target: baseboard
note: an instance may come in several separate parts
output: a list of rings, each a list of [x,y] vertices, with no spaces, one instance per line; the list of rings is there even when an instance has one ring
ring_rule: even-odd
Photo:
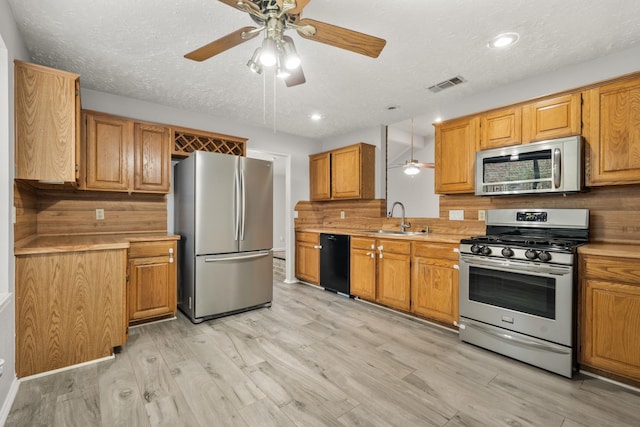
[[[19,388],[19,381],[15,375],[7,396],[0,410],[0,426],[4,426]]]

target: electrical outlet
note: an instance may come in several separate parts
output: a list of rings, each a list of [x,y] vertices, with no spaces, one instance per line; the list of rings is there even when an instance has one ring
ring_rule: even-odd
[[[485,221],[486,219],[486,211],[484,210],[478,210],[478,220]]]
[[[96,220],[104,220],[105,216],[104,215],[104,209],[96,209]]]
[[[344,211],[340,211],[340,219],[345,219],[345,213]]]
[[[464,220],[464,210],[450,210],[449,213],[449,220]]]

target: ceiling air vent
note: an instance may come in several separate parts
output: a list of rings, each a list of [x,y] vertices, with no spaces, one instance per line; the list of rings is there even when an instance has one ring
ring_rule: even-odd
[[[443,81],[429,87],[427,89],[434,93],[437,93],[443,90],[465,82],[465,79],[459,75]]]

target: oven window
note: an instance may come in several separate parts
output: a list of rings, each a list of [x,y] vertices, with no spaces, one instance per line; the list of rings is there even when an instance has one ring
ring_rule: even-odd
[[[469,296],[470,300],[555,320],[555,309],[556,283],[555,279],[505,271],[488,270],[476,267],[469,267]]]

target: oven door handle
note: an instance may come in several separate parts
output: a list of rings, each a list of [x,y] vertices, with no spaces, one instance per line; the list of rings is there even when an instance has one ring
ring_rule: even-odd
[[[486,258],[474,257],[476,256],[471,257],[463,255],[460,255],[460,260],[471,266],[479,266],[497,268],[511,267],[516,271],[522,271],[537,274],[565,275],[571,273],[571,267],[558,267],[542,264],[531,265],[526,263],[518,263],[507,260],[497,260]]]
[[[486,334],[490,335],[503,341],[537,349],[560,354],[571,354],[571,349],[551,344],[545,344],[513,336],[507,333],[498,332],[475,323],[471,324],[461,321],[460,326],[464,328],[475,328]]]

